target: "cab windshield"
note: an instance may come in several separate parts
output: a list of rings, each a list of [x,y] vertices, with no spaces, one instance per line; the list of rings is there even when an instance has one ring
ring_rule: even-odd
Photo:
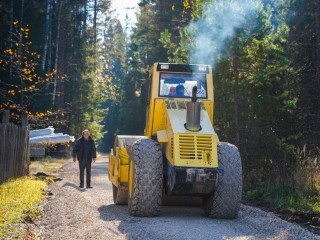
[[[192,90],[194,86],[197,86],[197,98],[207,98],[206,75],[207,74],[192,74],[164,73],[160,73],[160,89],[159,96],[162,97],[192,97]]]

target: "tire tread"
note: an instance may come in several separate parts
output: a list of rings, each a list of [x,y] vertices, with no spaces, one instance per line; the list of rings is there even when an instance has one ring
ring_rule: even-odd
[[[240,207],[242,195],[242,169],[241,158],[237,147],[231,144],[227,143],[220,143],[218,146],[218,150],[219,168],[225,169],[223,176],[219,176],[218,179],[217,187],[212,196],[206,199],[204,207],[206,216],[212,218],[232,219],[237,217]]]
[[[131,158],[134,162],[133,177],[133,186],[132,195],[129,199],[128,203],[128,207],[130,215],[143,217],[158,216],[161,212],[162,197],[163,181],[163,168],[162,153],[159,145],[156,141],[148,139],[142,139],[135,142],[132,149],[131,154]]]

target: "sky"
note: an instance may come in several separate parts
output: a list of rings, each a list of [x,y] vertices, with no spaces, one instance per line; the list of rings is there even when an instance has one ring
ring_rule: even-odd
[[[129,20],[130,25],[129,28],[132,28],[135,23],[136,23],[136,19],[135,12],[137,12],[138,8],[138,4],[139,0],[113,0],[112,3],[112,8],[116,10],[116,13],[124,28],[125,24],[125,20],[126,14],[128,14]]]

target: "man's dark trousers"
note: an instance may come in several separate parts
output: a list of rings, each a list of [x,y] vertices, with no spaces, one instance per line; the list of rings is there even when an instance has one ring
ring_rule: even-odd
[[[84,172],[86,168],[86,181],[87,187],[90,186],[91,186],[91,164],[92,160],[90,159],[82,159],[79,161],[80,175],[80,186],[84,186]]]

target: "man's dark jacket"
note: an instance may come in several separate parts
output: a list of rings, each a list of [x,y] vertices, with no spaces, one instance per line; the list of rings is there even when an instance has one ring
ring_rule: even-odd
[[[91,137],[90,136],[88,140],[86,140],[82,137],[79,139],[78,139],[73,149],[73,158],[77,157],[78,161],[79,161],[96,158],[96,149],[95,144]],[[89,141],[89,145],[87,148],[87,152],[83,152],[85,151],[85,141]],[[87,159],[84,159],[85,158]]]

